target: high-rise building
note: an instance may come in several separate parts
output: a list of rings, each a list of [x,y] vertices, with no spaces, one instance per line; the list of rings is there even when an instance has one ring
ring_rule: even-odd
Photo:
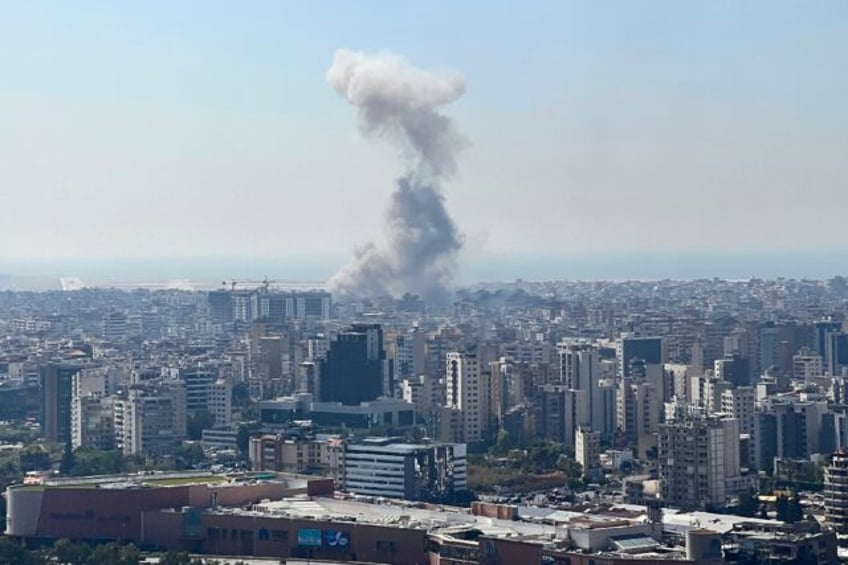
[[[230,383],[222,379],[219,379],[215,382],[210,384],[208,388],[207,403],[207,410],[214,418],[214,428],[229,428],[233,424],[232,417],[233,408],[232,403],[232,387]]]
[[[842,322],[831,320],[823,320],[814,323],[814,329],[813,350],[824,358],[826,355],[827,348],[828,334],[833,333],[841,332],[842,328]]]
[[[743,357],[738,353],[728,353],[721,359],[717,359],[714,363],[714,374],[716,379],[726,381],[735,386],[745,386],[750,385],[752,376],[748,360]]]
[[[569,448],[574,445],[576,432],[579,426],[578,420],[579,404],[581,396],[580,391],[576,391],[561,384],[548,384],[542,386],[540,395],[541,403],[541,410],[539,431],[544,438],[550,441],[563,444]]]
[[[823,357],[809,348],[803,347],[793,357],[793,369],[792,374],[793,378],[801,380],[808,381],[824,375],[824,366]]]
[[[330,344],[325,359],[321,360],[318,374],[320,382],[319,393],[320,402],[339,402],[345,405],[355,405],[374,400],[384,395],[393,396],[394,390],[390,368],[383,345],[383,333],[379,324],[355,324],[350,330],[339,333],[335,340]]]
[[[209,393],[211,385],[217,381],[217,369],[213,367],[207,366],[201,364],[184,368],[179,371],[180,378],[183,382],[185,386],[186,396],[186,409],[190,412],[196,412],[204,410],[208,410],[209,402]]]
[[[848,370],[848,333],[840,332],[831,332],[826,335],[825,350],[825,362],[828,373],[832,376],[837,376],[845,374]]]
[[[577,430],[575,436],[575,460],[582,465],[583,476],[587,478],[595,476],[600,465],[599,454],[600,456],[600,434],[590,430],[581,426]]]
[[[415,405],[417,413],[426,420],[430,420],[433,416],[435,410],[444,405],[445,393],[442,380],[425,375],[419,375],[418,377],[414,377],[403,380],[401,386],[402,399]]]
[[[829,465],[825,466],[824,481],[825,515],[827,523],[838,532],[843,534],[848,533],[848,451],[840,450],[833,454]]]
[[[72,420],[71,415],[73,391],[73,378],[83,367],[79,365],[55,363],[47,365],[41,368],[40,375],[41,402],[40,421],[42,434],[47,441],[59,443],[70,443],[72,438]]]
[[[394,366],[395,374],[398,379],[416,376],[424,374],[425,370],[426,352],[425,348],[426,344],[426,335],[417,328],[412,330],[395,336],[395,364]]]
[[[103,338],[106,342],[113,343],[120,343],[126,340],[128,333],[128,322],[127,313],[116,311],[106,315],[103,320]]]
[[[578,425],[590,427],[595,430],[603,429],[606,416],[605,411],[604,400],[600,391],[601,372],[600,367],[600,356],[598,347],[591,344],[576,342],[563,342],[556,346],[559,358],[560,378],[561,382],[566,388],[578,391]]]
[[[723,506],[731,497],[736,496],[740,478],[739,421],[733,418],[714,418],[699,414],[692,414],[660,425],[658,448],[659,475],[663,498],[667,505],[684,509],[705,508],[709,506]]]
[[[753,387],[748,386],[725,390],[721,394],[721,412],[739,420],[740,424],[740,433],[745,434],[750,434],[754,431],[756,391]]]
[[[489,373],[482,374],[479,360],[476,352],[451,352],[446,355],[446,374],[445,378],[446,406],[459,411],[462,424],[462,437],[464,442],[469,443],[482,441],[486,439],[489,432],[491,412],[489,408],[491,379]]]
[[[172,450],[174,443],[186,438],[186,389],[182,382],[174,382],[167,385],[133,385],[121,396],[115,398],[114,405],[114,426],[116,447],[126,454],[149,453],[167,453]]]
[[[630,377],[632,369],[632,361],[635,359],[640,359],[647,365],[661,365],[664,363],[662,337],[635,337],[625,336],[618,341],[616,354],[619,365],[619,373],[621,377]]]
[[[117,374],[106,367],[91,366],[80,369],[72,378],[71,421],[72,447],[91,447],[99,449],[110,449],[114,447],[113,412],[113,399],[110,395],[114,393],[118,384]]]

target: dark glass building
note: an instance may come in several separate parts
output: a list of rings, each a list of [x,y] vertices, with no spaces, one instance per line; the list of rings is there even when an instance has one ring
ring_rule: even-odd
[[[647,365],[655,365],[663,363],[662,338],[658,337],[624,337],[619,344],[620,352],[620,366],[624,377],[631,377],[632,360],[636,359],[640,359]]]
[[[73,378],[80,370],[79,366],[68,364],[51,364],[41,368],[40,373],[41,401],[40,422],[42,433],[48,441],[59,443],[69,443],[71,439],[71,406],[73,387]]]
[[[355,405],[377,399],[382,395],[391,395],[393,388],[389,367],[383,343],[383,332],[379,324],[354,324],[351,329],[340,333],[330,345],[325,359],[321,361],[319,375],[319,397],[321,402],[339,402],[345,405]]]

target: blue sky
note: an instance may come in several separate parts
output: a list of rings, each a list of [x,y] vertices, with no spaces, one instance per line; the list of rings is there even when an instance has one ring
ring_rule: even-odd
[[[465,235],[467,253],[476,259],[632,253],[844,249],[841,211],[848,207],[846,159],[848,115],[848,5],[843,2],[177,2],[8,2],[0,5],[0,221],[0,259],[233,256],[324,258],[343,262],[355,244],[380,237],[383,207],[403,164],[392,146],[358,136],[354,111],[326,84],[325,75],[336,48],[399,53],[421,68],[460,71],[468,82],[465,96],[446,110],[473,144],[460,156],[460,174],[444,188],[448,206]]]

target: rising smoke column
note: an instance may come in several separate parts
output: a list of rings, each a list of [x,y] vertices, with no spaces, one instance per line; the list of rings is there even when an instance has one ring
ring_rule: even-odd
[[[360,130],[364,136],[382,136],[399,145],[409,164],[408,172],[398,180],[385,213],[385,246],[379,246],[371,242],[357,250],[354,260],[330,279],[330,286],[337,292],[356,296],[399,295],[408,292],[430,299],[442,298],[447,294],[455,267],[455,257],[464,240],[445,207],[440,183],[456,171],[455,153],[467,143],[455,130],[452,120],[439,112],[439,108],[458,99],[464,92],[464,80],[456,75],[431,73],[411,66],[401,57],[390,54],[367,54],[339,49],[326,76],[330,85],[351,104],[357,108]]]

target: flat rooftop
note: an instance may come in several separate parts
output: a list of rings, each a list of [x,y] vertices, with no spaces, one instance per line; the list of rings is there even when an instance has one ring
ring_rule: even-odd
[[[40,490],[51,488],[131,489],[194,486],[200,485],[231,486],[267,481],[285,483],[293,488],[306,485],[306,477],[265,472],[228,474],[207,472],[152,472],[148,471],[130,474],[92,476],[84,477],[46,477],[35,483],[10,486],[16,489]],[[315,480],[320,477],[310,477]]]

